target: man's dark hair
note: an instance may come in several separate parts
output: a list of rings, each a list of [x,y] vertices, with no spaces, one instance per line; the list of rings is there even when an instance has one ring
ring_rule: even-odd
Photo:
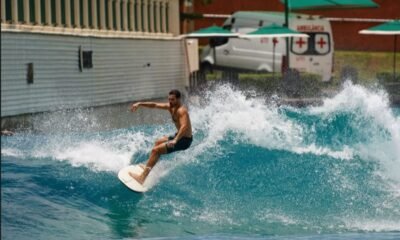
[[[174,89],[170,91],[169,94],[170,95],[175,95],[177,99],[178,97],[178,100],[181,96],[181,94],[179,90]]]

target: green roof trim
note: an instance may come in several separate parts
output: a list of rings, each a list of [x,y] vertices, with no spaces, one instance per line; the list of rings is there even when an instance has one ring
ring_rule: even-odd
[[[302,0],[280,0],[282,4],[285,4],[285,1],[288,1],[288,5],[290,10],[297,9],[310,9],[331,8],[366,8],[379,7],[378,3],[377,5],[373,0],[306,0],[308,1]]]

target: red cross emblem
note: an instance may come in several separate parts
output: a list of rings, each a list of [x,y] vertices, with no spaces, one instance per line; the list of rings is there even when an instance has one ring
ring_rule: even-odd
[[[303,41],[303,40],[300,36],[299,41],[298,39],[295,43],[299,45],[299,48],[302,48],[302,45],[306,43],[307,42]]]
[[[326,43],[326,41],[323,41],[325,40],[321,37],[319,41],[317,42],[320,46],[320,48],[323,48]]]

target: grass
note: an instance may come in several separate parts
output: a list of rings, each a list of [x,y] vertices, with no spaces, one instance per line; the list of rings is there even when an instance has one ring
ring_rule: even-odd
[[[301,97],[315,97],[325,93],[331,93],[336,91],[340,88],[342,81],[342,71],[346,68],[356,72],[357,78],[354,82],[362,85],[369,86],[378,83],[383,84],[390,96],[395,100],[392,101],[400,105],[400,52],[396,57],[397,80],[393,81],[392,75],[393,71],[393,52],[372,52],[350,51],[336,51],[334,59],[334,72],[332,81],[326,82],[322,82],[320,76],[307,73],[300,73],[301,81],[297,83],[293,82],[284,82],[281,73],[275,73],[274,78],[272,73],[240,73],[237,75],[240,86],[245,88],[252,87],[263,91],[267,93],[273,93],[280,92],[288,96]],[[214,71],[205,75],[208,82],[225,78],[221,71]]]
[[[393,52],[372,52],[350,51],[335,51],[334,62],[334,70],[333,85],[338,85],[341,79],[341,75],[343,68],[348,67],[354,68],[358,73],[358,83],[369,85],[377,82],[377,74],[382,73],[387,73],[392,74],[393,70]],[[256,80],[269,78],[273,75],[270,73],[239,73],[239,79],[254,79]],[[221,78],[221,72],[215,71],[207,75],[207,80],[215,80]],[[400,73],[400,53],[397,53],[396,58],[396,71],[399,76]],[[281,74],[276,72],[275,77],[280,78]]]
[[[393,72],[393,52],[371,52],[349,51],[335,51],[334,64],[334,71],[335,79],[340,79],[341,72],[343,68],[348,66],[354,68],[358,71],[359,83],[363,83],[368,84],[377,82],[377,74],[382,72],[391,73]],[[396,58],[396,71],[398,75],[400,72],[400,53],[397,53]]]

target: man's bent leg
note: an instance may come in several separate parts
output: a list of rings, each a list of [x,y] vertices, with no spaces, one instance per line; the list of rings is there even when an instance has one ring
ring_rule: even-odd
[[[156,146],[157,146],[168,141],[168,136],[164,136],[156,140],[155,145]]]
[[[162,154],[166,154],[167,152],[166,146],[162,144],[163,145],[158,145],[153,148],[149,159],[143,172],[141,175],[133,174],[134,173],[129,173],[129,175],[140,183],[143,184],[145,180],[149,174],[151,170],[155,165]]]

